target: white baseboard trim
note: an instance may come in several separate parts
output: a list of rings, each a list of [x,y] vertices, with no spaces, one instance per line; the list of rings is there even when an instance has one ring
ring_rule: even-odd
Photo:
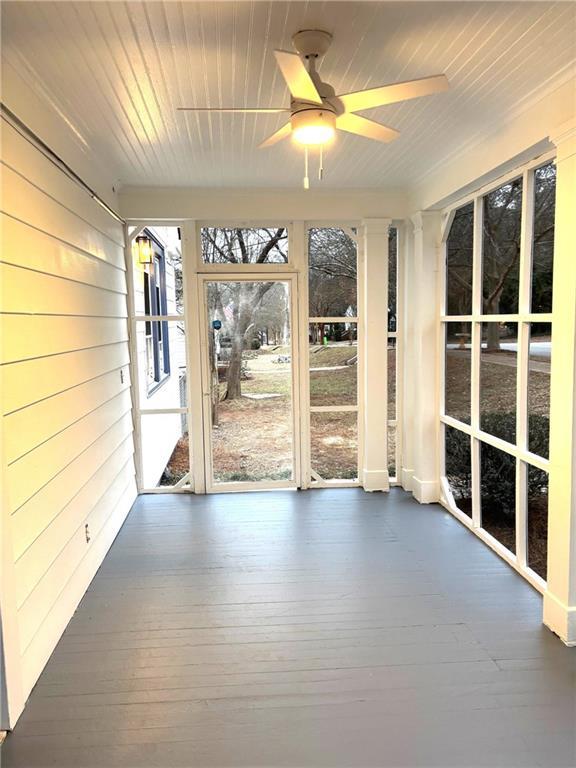
[[[410,469],[402,468],[400,474],[400,480],[402,488],[407,491],[412,491],[413,487],[413,482],[414,470]]]
[[[440,497],[440,489],[438,481],[425,481],[413,476],[412,481],[412,492],[417,501],[422,504],[435,503],[439,501]]]
[[[572,647],[576,646],[576,606],[567,606],[550,592],[544,592],[543,609],[543,623],[562,640],[565,645]]]
[[[389,480],[389,475],[387,470],[368,470],[364,469],[362,473],[362,485],[364,490],[368,492],[383,491],[388,491],[390,487]]]

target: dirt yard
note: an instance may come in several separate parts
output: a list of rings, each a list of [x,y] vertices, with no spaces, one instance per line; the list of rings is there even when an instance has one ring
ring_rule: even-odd
[[[220,382],[220,402],[218,408],[218,422],[212,432],[214,481],[221,482],[291,479],[293,470],[291,387],[291,366],[289,362],[278,362],[290,353],[288,347],[275,347],[246,353],[247,378],[242,381],[242,397],[229,402],[225,400],[226,382]],[[311,413],[311,467],[322,479],[355,479],[358,473],[357,464],[358,441],[356,413]],[[344,342],[327,346],[311,345],[309,355],[310,377],[310,397],[312,406],[357,405],[357,347]],[[168,464],[168,474],[173,482],[188,470],[188,439],[187,434],[179,441]],[[395,349],[389,349],[389,418],[395,418]],[[391,427],[389,450],[391,468],[395,469],[395,430]]]
[[[248,378],[242,382],[242,398],[231,402],[221,400],[218,411],[219,426],[213,429],[213,464],[215,481],[220,482],[236,480],[279,480],[292,478],[293,465],[291,383],[291,364],[277,361],[290,353],[288,348],[278,347],[262,350],[248,359]],[[311,414],[311,449],[312,467],[323,478],[355,478],[357,474],[357,440],[356,415],[348,413]],[[310,354],[310,375],[311,401],[313,405],[356,405],[356,347],[344,344],[330,347],[312,347]],[[221,398],[225,396],[226,384],[221,383]]]

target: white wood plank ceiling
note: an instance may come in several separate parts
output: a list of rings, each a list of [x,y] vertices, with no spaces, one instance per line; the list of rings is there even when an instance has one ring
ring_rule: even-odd
[[[104,156],[122,184],[209,187],[298,187],[302,177],[302,151],[288,142],[260,151],[255,146],[286,119],[281,115],[203,115],[176,113],[177,106],[288,106],[290,95],[273,61],[273,48],[291,49],[291,34],[302,28],[321,27],[333,33],[335,41],[321,64],[321,76],[341,92],[445,72],[453,87],[448,93],[369,111],[366,115],[401,130],[402,137],[388,146],[342,133],[327,156],[324,186],[336,188],[407,187],[465,144],[479,140],[542,90],[548,89],[574,71],[576,30],[573,2],[202,2],[3,2],[2,56],[21,71],[38,92],[64,114],[96,156]]]

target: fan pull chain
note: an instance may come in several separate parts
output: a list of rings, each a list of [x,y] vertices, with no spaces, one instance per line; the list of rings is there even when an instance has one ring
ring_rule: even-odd
[[[310,186],[309,180],[308,169],[308,148],[306,145],[304,149],[305,151],[305,173],[303,183],[304,189],[308,190]]]
[[[320,162],[319,166],[318,177],[319,181],[322,181],[323,177],[324,168],[323,165],[323,146],[321,143],[320,148]]]

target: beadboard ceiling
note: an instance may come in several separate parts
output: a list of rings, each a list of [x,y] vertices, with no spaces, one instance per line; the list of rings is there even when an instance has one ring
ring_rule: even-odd
[[[568,2],[290,2],[3,2],[2,55],[21,72],[38,93],[63,115],[94,156],[104,157],[122,185],[218,187],[299,187],[303,173],[302,151],[288,141],[265,150],[256,149],[258,143],[282,124],[285,115],[201,115],[176,113],[177,106],[288,106],[289,93],[274,63],[273,48],[291,49],[291,35],[300,29],[322,27],[334,34],[334,42],[321,64],[320,73],[339,93],[445,72],[453,86],[448,93],[371,110],[363,114],[401,130],[401,138],[388,145],[341,133],[327,154],[324,187],[343,188],[408,187],[464,145],[476,142],[575,70],[575,4]]]

